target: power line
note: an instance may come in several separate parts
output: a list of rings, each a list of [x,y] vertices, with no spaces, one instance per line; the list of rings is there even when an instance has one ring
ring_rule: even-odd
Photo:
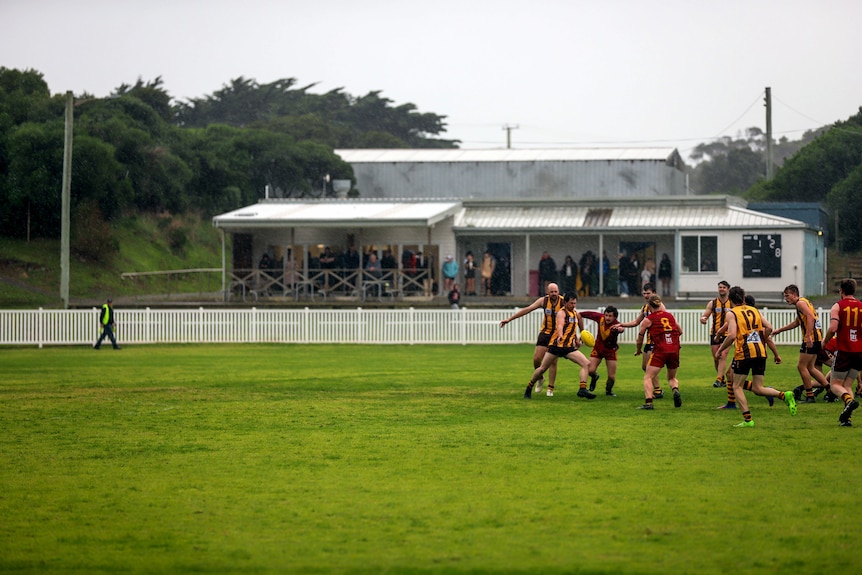
[[[821,126],[830,124],[827,122],[822,122],[811,117],[797,110],[779,98],[774,96],[774,99],[798,115],[811,121],[820,124]]]
[[[605,146],[609,147],[616,146],[639,145],[676,144],[691,142],[703,143],[721,138],[723,134],[742,119],[763,97],[765,91],[761,91],[757,96],[743,112],[716,135],[685,138],[672,138],[637,140],[591,140],[565,141],[521,141],[523,145],[556,147],[569,146]],[[796,110],[778,98],[773,95],[774,99],[800,116],[820,126],[813,128],[802,128],[777,131],[773,135],[803,134],[809,131],[815,131],[822,128],[838,129],[854,135],[862,135],[860,132],[837,127],[832,123],[822,122]],[[499,141],[471,140],[460,140],[460,145],[498,145]],[[490,126],[494,124],[458,124],[462,126]],[[511,129],[520,127],[516,126],[510,127],[506,125],[503,129],[509,128],[509,134]]]
[[[727,126],[716,135],[715,138],[719,138],[726,131],[744,117],[751,109],[755,105],[760,101],[764,94],[764,91],[761,91],[754,100],[743,113],[734,120]]]

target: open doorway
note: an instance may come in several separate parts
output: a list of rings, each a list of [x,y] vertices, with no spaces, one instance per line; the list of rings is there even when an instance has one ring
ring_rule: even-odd
[[[511,262],[512,244],[507,242],[488,242],[486,249],[495,260],[496,264],[494,270],[491,280],[491,295],[500,296],[504,296],[511,293]]]
[[[655,242],[620,242],[619,247],[620,258],[618,270],[619,278],[619,295],[627,295],[636,296],[640,294],[645,280],[655,284],[656,280],[656,247]]]

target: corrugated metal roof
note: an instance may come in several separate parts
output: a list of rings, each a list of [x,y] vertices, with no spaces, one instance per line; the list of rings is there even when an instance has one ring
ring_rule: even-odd
[[[654,204],[641,202],[631,206],[610,206],[580,202],[576,205],[558,205],[547,202],[532,206],[462,205],[461,201],[359,200],[267,200],[212,218],[215,227],[341,227],[348,224],[375,227],[403,225],[412,226],[430,226],[454,214],[454,229],[459,232],[472,230],[493,231],[561,231],[644,230],[797,228],[809,227],[804,222],[754,211],[729,203],[720,203],[716,200],[694,198],[694,202],[679,201],[675,204],[664,202]]]
[[[397,225],[420,226],[430,226],[453,214],[462,207],[459,201],[438,202],[428,201],[383,201],[337,200],[299,201],[293,200],[268,200],[214,217],[213,224],[218,227],[339,227],[348,224],[357,224],[367,227],[393,226]]]
[[[434,163],[446,162],[527,162],[550,161],[593,161],[610,160],[633,161],[667,161],[677,150],[669,146],[661,148],[628,148],[526,149],[336,149],[335,153],[348,163],[352,164],[365,163]]]
[[[478,230],[488,231],[495,230],[538,230],[571,232],[576,229],[592,231],[613,229],[618,230],[651,230],[738,228],[743,229],[770,228],[795,228],[806,227],[803,222],[756,212],[735,206],[664,206],[616,207],[599,211],[582,206],[496,207],[468,207],[455,217],[454,227],[456,231]]]

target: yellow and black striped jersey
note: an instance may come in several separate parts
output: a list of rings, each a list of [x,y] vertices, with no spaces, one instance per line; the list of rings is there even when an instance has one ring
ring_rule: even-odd
[[[558,296],[556,298],[555,302],[551,300],[551,296],[545,296],[542,309],[543,313],[543,321],[540,333],[551,335],[554,335],[556,331],[556,320],[557,312],[563,308],[563,298]]]
[[[822,336],[821,323],[813,306],[807,298],[799,298],[796,309],[799,326],[802,332],[803,342],[807,331],[807,323],[808,319],[804,313],[798,309],[799,303],[802,302],[804,306],[807,306],[811,312],[813,318],[814,324],[812,329],[813,333],[813,341],[822,341]]]
[[[729,301],[723,301],[717,297],[711,302],[712,306],[712,325],[710,333],[710,337],[715,337],[719,329],[720,329],[726,324],[726,314],[731,308]]]
[[[763,330],[763,321],[759,311],[755,308],[747,305],[742,305],[727,309],[735,315],[737,328],[734,359],[739,360],[759,358],[766,358],[766,340]]]

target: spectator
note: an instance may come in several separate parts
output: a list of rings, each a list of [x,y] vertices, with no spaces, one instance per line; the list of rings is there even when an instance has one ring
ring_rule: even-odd
[[[576,282],[578,274],[578,267],[571,256],[567,255],[565,258],[564,263],[560,271],[560,284],[563,293],[574,293],[576,288]]]
[[[672,272],[672,265],[667,253],[664,253],[661,258],[658,269],[658,277],[661,283],[662,295],[664,297],[670,296],[670,286],[673,273]]]
[[[320,255],[319,260],[320,269],[334,269],[336,266],[336,260],[335,256],[331,250],[329,246],[326,246],[323,253]]]
[[[544,251],[540,259],[539,266],[539,284],[540,296],[544,296],[547,291],[547,284],[556,282],[557,278],[557,267],[555,262],[548,252]]]
[[[375,297],[380,297],[380,292],[381,292],[379,283],[382,277],[382,266],[375,253],[371,252],[367,258],[365,269],[368,279],[373,282],[378,282],[378,285],[372,285],[372,290]]]
[[[604,290],[606,293],[609,280],[610,272],[611,268],[609,259],[607,255],[606,251],[603,251],[602,262],[602,274]]]
[[[342,262],[341,267],[346,270],[354,270],[360,268],[360,257],[354,245],[350,245],[342,256]]]
[[[404,282],[403,289],[407,292],[413,292],[417,291],[416,277],[417,275],[417,258],[415,253],[409,249],[405,249],[401,256],[402,264],[402,273],[404,277]]]
[[[451,309],[455,310],[459,309],[460,296],[459,285],[458,283],[453,283],[451,289],[448,294],[448,301],[450,305]]]
[[[397,269],[398,265],[396,260],[389,249],[383,250],[381,261],[380,259],[382,269],[386,270],[390,270]]]
[[[447,255],[446,260],[442,267],[442,273],[444,280],[444,288],[447,292],[452,290],[456,280],[459,268],[457,263],[454,259],[452,255]]]
[[[368,256],[368,260],[365,269],[370,277],[378,281],[382,276],[382,264],[377,258],[376,254],[372,252]]]
[[[596,275],[595,270],[595,255],[589,250],[584,253],[580,261],[580,275],[581,285],[579,291],[581,296],[588,296],[592,293],[593,281]]]
[[[628,279],[630,268],[630,260],[625,253],[620,253],[618,256],[618,288],[620,297],[629,297]]]
[[[421,251],[417,251],[416,256],[417,280],[422,290],[425,295],[432,291],[431,278],[429,273],[430,265],[429,258]]]
[[[266,251],[262,256],[257,267],[261,270],[269,270],[275,268],[275,263]]]
[[[652,258],[648,258],[645,263],[643,268],[641,272],[641,288],[648,284],[654,284],[653,280],[655,275],[655,263]]]
[[[390,285],[395,285],[395,271],[398,267],[398,263],[396,259],[392,254],[391,250],[385,249],[380,261],[383,272],[382,276],[382,280]]]
[[[346,293],[356,289],[355,281],[358,279],[355,271],[360,269],[360,257],[354,245],[351,244],[346,251],[342,254],[341,259],[342,276],[344,280],[343,288]]]
[[[507,294],[510,288],[510,282],[511,278],[510,271],[510,266],[508,258],[503,254],[497,261],[492,275],[491,286],[492,295],[498,295],[502,296]]]
[[[471,251],[467,251],[464,263],[464,276],[466,284],[465,289],[465,295],[476,296],[476,285],[475,281],[477,264]]]
[[[642,283],[641,282],[641,266],[638,257],[636,253],[632,253],[629,258],[629,264],[627,272],[628,292],[631,294],[636,294],[641,292]]]
[[[483,260],[481,266],[481,276],[483,287],[483,291],[485,296],[491,295],[491,282],[496,266],[496,262],[493,256],[486,250],[483,256]]]

